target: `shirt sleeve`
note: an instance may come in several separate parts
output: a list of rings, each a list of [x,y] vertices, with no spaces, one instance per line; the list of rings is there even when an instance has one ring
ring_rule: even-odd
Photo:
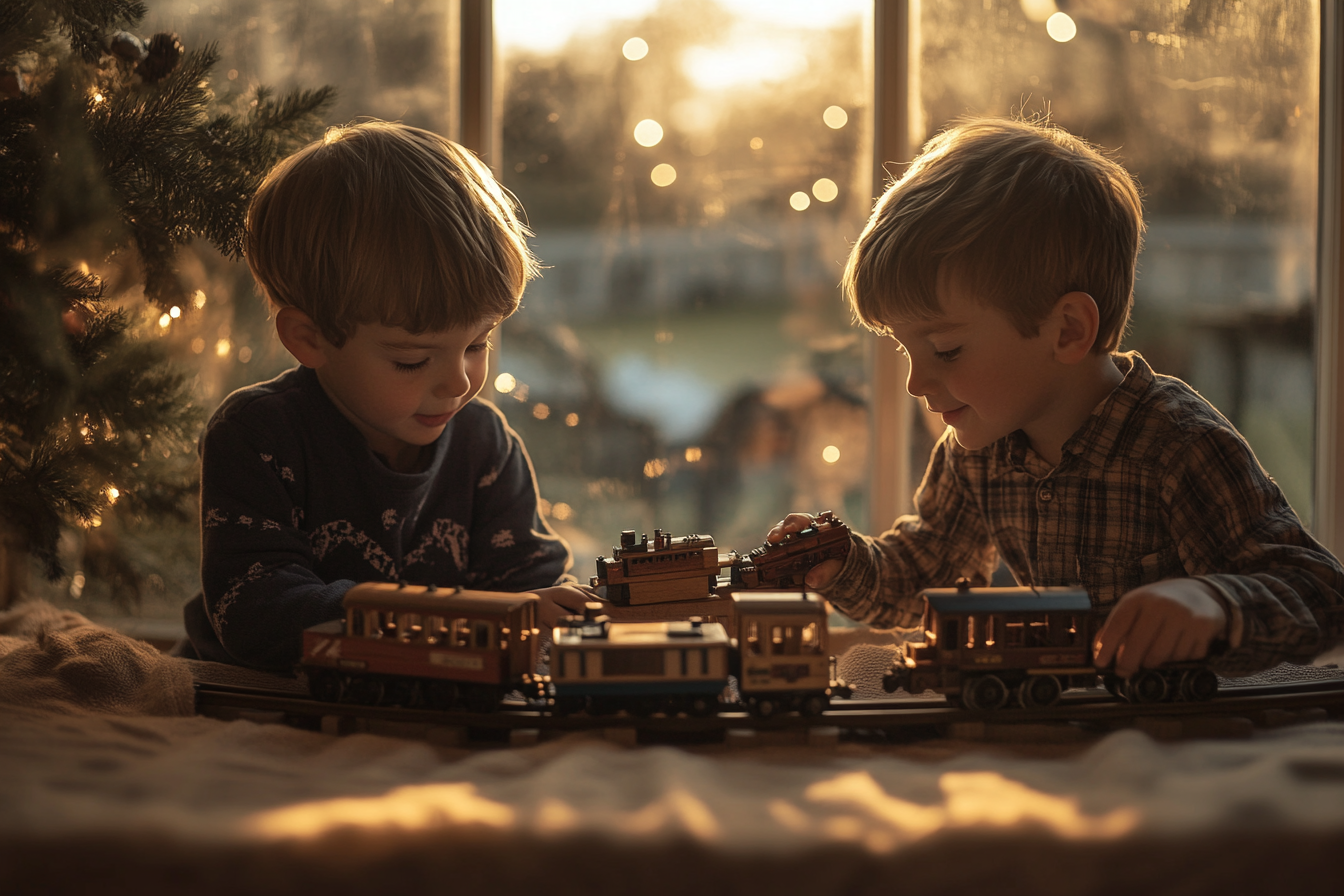
[[[478,491],[471,527],[469,567],[466,576],[469,586],[482,590],[525,591],[575,581],[568,572],[573,562],[569,547],[550,527],[540,514],[537,482],[532,464],[521,439],[501,418],[497,419],[501,430],[493,465],[476,484]]]
[[[853,546],[843,567],[824,595],[845,615],[879,628],[913,629],[920,624],[924,604],[915,597],[923,588],[953,585],[961,577],[969,577],[975,586],[987,585],[997,562],[997,552],[991,541],[981,511],[965,481],[957,474],[952,453],[953,438],[950,429],[934,448],[927,471],[915,497],[916,513],[898,518],[890,530],[877,537],[852,534]]]
[[[300,509],[289,492],[297,486],[294,471],[284,466],[262,436],[225,419],[210,427],[202,442],[201,509],[202,541],[202,589],[205,611],[223,649],[241,665],[289,673],[301,655],[302,633],[306,627],[342,616],[342,598],[354,581],[323,582],[314,571],[315,562],[309,539],[301,528]]]
[[[1344,636],[1344,571],[1335,557],[1308,534],[1276,484],[1266,474],[1243,439],[1229,428],[1211,428],[1183,447],[1163,483],[1163,500],[1169,507],[1171,527],[1185,570],[1214,588],[1229,615],[1229,648],[1214,660],[1213,669],[1227,676],[1243,675],[1284,662],[1308,663]]]

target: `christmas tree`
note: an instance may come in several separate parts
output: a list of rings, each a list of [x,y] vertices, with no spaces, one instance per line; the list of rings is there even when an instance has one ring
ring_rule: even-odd
[[[187,51],[171,32],[143,38],[133,32],[147,10],[134,0],[6,0],[0,8],[0,366],[0,608],[15,599],[32,558],[55,580],[63,573],[57,549],[63,529],[97,527],[113,505],[122,516],[185,514],[197,480],[193,446],[202,419],[189,372],[173,365],[152,331],[162,314],[170,321],[194,310],[174,263],[181,246],[202,238],[236,261],[240,257],[246,205],[269,168],[315,133],[332,90],[297,91],[278,99],[263,88],[224,101],[214,95],[208,78],[219,57],[213,45]]]

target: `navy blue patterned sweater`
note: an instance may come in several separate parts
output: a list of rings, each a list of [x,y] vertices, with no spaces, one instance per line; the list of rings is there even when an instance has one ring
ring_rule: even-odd
[[[538,514],[535,475],[522,442],[493,404],[477,399],[460,411],[432,446],[433,459],[422,473],[394,473],[371,451],[362,435],[329,400],[312,369],[300,367],[229,395],[209,421],[201,443],[202,593],[185,606],[185,623],[192,646],[199,658],[288,672],[301,654],[301,632],[308,626],[342,616],[342,595],[358,581],[394,581],[519,592],[569,581],[570,550]]]

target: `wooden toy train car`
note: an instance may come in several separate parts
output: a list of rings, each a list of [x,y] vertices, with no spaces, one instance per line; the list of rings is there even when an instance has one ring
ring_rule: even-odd
[[[597,575],[589,580],[592,587],[605,589],[605,598],[616,605],[632,605],[704,599],[715,591],[720,566],[718,550],[712,537],[700,535],[673,537],[656,528],[652,542],[645,536],[637,543],[633,529],[621,532],[621,543],[613,548],[613,557],[597,557]]]
[[[540,698],[545,684],[536,674],[539,637],[537,622],[538,595],[527,593],[501,593],[365,582],[354,587],[344,596],[345,618],[309,627],[304,633],[301,665],[314,698],[327,702],[403,705],[423,704],[438,709],[462,708],[484,713],[497,708],[506,694],[515,690]]]
[[[971,588],[964,584],[953,589],[927,589],[920,594],[925,600],[922,642],[907,643],[882,684],[889,693],[901,688],[914,695],[931,690],[945,695],[953,704],[988,712],[1012,704],[1030,708],[1052,706],[1068,688],[1095,687],[1100,673],[1092,663],[1091,645],[1107,614],[1094,609],[1086,591],[1068,588]],[[1173,700],[1200,701],[1212,699],[1218,690],[1217,676],[1202,662],[1183,662],[1142,670],[1127,680],[1103,671],[1099,676],[1115,697],[1137,703],[1154,703]]]
[[[826,604],[819,596],[796,592],[736,594],[732,598],[739,639],[729,639],[722,625],[698,621],[628,623],[614,622],[600,614],[603,604],[592,603],[584,617],[572,617],[556,629],[551,683],[556,711],[602,714],[623,710],[643,716],[653,713],[704,715],[727,708],[719,699],[735,675],[743,708],[763,718],[791,710],[814,716],[827,710],[832,696],[848,696],[851,690],[837,678],[834,658],[827,653]]]
[[[811,716],[825,711],[832,696],[849,696],[849,688],[835,676],[835,660],[827,654],[826,604],[819,596],[796,592],[732,595],[738,639],[730,639],[722,625],[695,620],[643,623],[612,622],[600,613],[605,604],[592,603],[585,617],[571,617],[554,630],[551,675],[538,675],[537,595],[483,592],[373,583],[354,586],[344,597],[345,617],[306,629],[300,667],[316,700],[493,712],[510,691],[520,691],[533,708],[558,712],[704,714],[740,707],[720,701],[735,675],[743,708],[762,717],[795,710]]]
[[[850,549],[850,531],[831,511],[823,511],[816,516],[812,525],[796,533],[789,534],[777,543],[766,542],[744,555],[732,555],[729,569],[730,587],[745,589],[765,589],[774,590],[805,586],[804,577],[809,570],[825,560],[846,558]]]

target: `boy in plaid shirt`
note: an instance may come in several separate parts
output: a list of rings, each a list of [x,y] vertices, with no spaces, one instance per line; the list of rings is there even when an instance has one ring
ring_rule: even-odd
[[[815,566],[806,581],[848,616],[881,627],[914,628],[923,609],[913,596],[924,587],[949,586],[962,576],[984,586],[1001,558],[1022,586],[1084,586],[1097,606],[1113,608],[1095,643],[1095,662],[1125,677],[1166,662],[1213,657],[1215,671],[1238,676],[1285,661],[1308,662],[1344,636],[1344,572],[1337,559],[1311,537],[1236,429],[1186,383],[1154,373],[1138,352],[1118,352],[1131,308],[1135,267],[1144,227],[1139,193],[1129,173],[1089,145],[1057,128],[1000,120],[973,120],[935,137],[879,202],[850,256],[842,285],[859,322],[898,341],[911,366],[906,387],[948,426],[933,452],[911,514],[877,538],[855,534],[849,557]],[[769,532],[771,542],[810,525],[811,516],[795,512]]]

